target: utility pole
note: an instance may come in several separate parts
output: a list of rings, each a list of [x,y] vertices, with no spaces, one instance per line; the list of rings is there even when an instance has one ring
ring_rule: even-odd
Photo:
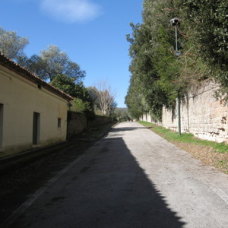
[[[174,18],[170,20],[171,25],[174,26],[175,30],[175,54],[177,57],[180,56],[180,53],[178,49],[178,28],[177,28],[180,24],[180,19],[178,18]],[[180,136],[181,134],[181,105],[180,92],[178,89],[178,99],[177,97],[178,103],[178,130]]]

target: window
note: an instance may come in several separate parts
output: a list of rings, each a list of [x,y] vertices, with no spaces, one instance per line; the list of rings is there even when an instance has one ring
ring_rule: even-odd
[[[3,104],[0,104],[0,150],[3,145]]]
[[[58,118],[58,128],[61,128],[61,118]]]
[[[33,115],[33,144],[35,145],[39,144],[40,138],[40,113],[34,112]]]

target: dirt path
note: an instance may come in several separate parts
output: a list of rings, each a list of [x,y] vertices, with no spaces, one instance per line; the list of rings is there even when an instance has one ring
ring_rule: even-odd
[[[202,165],[199,161],[192,158],[188,153],[177,148],[149,130],[136,123],[122,123],[113,128],[107,137],[101,140],[88,150],[86,154],[74,162],[35,194],[20,208],[8,222],[14,222],[13,227],[56,227],[75,227],[79,228],[98,227],[116,228],[123,227],[142,227],[149,228],[172,227],[211,228],[228,227],[228,177],[212,168]]]

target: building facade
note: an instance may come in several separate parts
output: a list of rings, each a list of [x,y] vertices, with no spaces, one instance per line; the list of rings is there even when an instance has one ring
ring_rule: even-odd
[[[67,114],[69,103],[72,99],[72,97],[50,85],[5,57],[0,54],[0,153],[12,153],[25,150],[39,146],[44,146],[61,142],[66,140],[67,128]]]

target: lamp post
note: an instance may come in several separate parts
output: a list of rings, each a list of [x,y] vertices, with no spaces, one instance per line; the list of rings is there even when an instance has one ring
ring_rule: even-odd
[[[180,24],[180,19],[178,18],[174,18],[170,20],[171,25],[174,26],[175,30],[175,54],[177,57],[180,56],[181,53],[180,52],[178,49],[178,30],[177,28]],[[180,96],[180,92],[178,89],[178,130],[180,136],[181,134],[181,103]]]
[[[180,56],[181,53],[180,52],[178,49],[178,30],[177,28],[180,24],[180,19],[178,18],[174,18],[170,20],[171,25],[174,26],[175,30],[175,54],[176,56]]]

